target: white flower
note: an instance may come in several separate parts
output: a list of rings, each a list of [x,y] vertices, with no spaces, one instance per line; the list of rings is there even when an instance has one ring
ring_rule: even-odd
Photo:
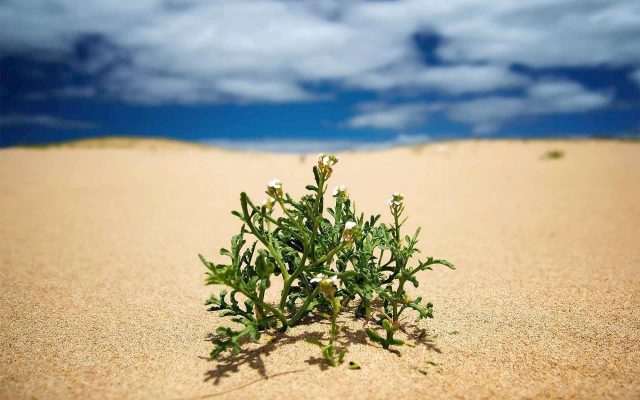
[[[317,275],[315,275],[317,276],[310,280],[311,283],[318,283],[322,281],[326,278],[326,275],[325,275],[321,273]]]
[[[268,182],[267,187],[267,194],[273,197],[277,197],[282,195],[282,188],[283,184],[280,180],[276,178]]]
[[[276,189],[281,189],[282,187],[282,182],[278,179],[277,178],[268,182],[268,187],[271,188],[278,190]]]
[[[399,207],[403,204],[404,196],[402,193],[398,192],[394,192],[390,197],[387,203],[389,207]]]
[[[311,279],[310,283],[317,283],[326,284],[324,285],[332,284],[336,286],[336,287],[339,286],[340,282],[339,277],[338,279],[337,275],[330,276],[320,273],[315,278]]]
[[[325,175],[325,179],[328,179],[331,175],[332,171],[332,167],[338,162],[338,158],[331,154],[326,154],[322,153],[318,155],[318,168],[321,173]]]
[[[349,221],[345,223],[345,225],[344,230],[342,236],[342,238],[346,244],[352,244],[355,238],[355,234],[353,230],[357,225],[357,223],[353,221]]]
[[[320,164],[324,166],[329,167],[336,164],[338,161],[338,157],[335,156],[331,154],[326,154],[322,153],[318,155],[318,159],[319,163]]]
[[[340,186],[335,187],[332,193],[333,197],[344,196],[348,195],[347,194],[347,189],[345,185],[344,184],[338,185]]]
[[[325,297],[329,299],[333,299],[337,289],[341,283],[339,279],[336,275],[330,276],[321,273],[311,280],[312,283],[318,283],[318,289],[323,293]]]

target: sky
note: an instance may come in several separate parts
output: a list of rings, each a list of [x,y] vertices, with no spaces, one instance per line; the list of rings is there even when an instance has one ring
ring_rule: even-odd
[[[341,0],[0,0],[0,146],[45,143],[76,138],[117,135],[170,137],[232,147],[287,151],[327,148],[375,147],[471,137],[502,138],[581,137],[585,136],[628,137],[640,133],[640,3],[636,0],[451,0],[445,1],[411,0],[381,1]]]

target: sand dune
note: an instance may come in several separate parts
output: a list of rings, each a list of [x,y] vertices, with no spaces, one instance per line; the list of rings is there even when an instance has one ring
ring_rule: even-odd
[[[388,193],[404,191],[410,227],[423,226],[421,247],[425,254],[448,258],[459,267],[455,272],[444,269],[423,273],[419,292],[435,304],[435,318],[416,325],[428,331],[427,341],[414,348],[403,347],[401,358],[370,343],[359,332],[364,322],[344,318],[349,330],[342,339],[349,347],[348,359],[362,365],[362,370],[324,369],[316,348],[301,339],[312,332],[327,332],[323,321],[294,328],[287,335],[265,336],[242,357],[207,361],[212,345],[204,340],[221,321],[201,305],[212,289],[203,286],[204,269],[195,255],[200,251],[213,259],[239,227],[230,210],[238,208],[238,193],[243,190],[261,202],[266,181],[274,177],[284,180],[285,188],[298,195],[309,179],[313,156],[227,152],[215,149],[162,147],[16,149],[0,150],[0,398],[314,398],[521,398],[525,397],[640,398],[640,144],[608,141],[488,142],[469,141],[366,153],[343,153],[332,179],[332,184],[346,183],[359,208],[371,213],[385,213]],[[547,159],[542,156],[555,148],[565,152],[561,159]]]

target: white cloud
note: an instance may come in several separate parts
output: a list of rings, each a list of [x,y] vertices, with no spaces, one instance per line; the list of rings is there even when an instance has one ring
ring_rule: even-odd
[[[382,103],[366,103],[359,106],[359,112],[347,121],[346,125],[351,128],[368,128],[381,129],[400,130],[423,123],[426,120],[429,106],[421,103],[395,104],[391,105]]]
[[[375,90],[406,89],[416,90],[421,89],[430,89],[445,93],[456,94],[489,91],[524,86],[530,81],[527,77],[510,71],[505,66],[491,65],[465,65],[426,67],[415,65],[410,66],[402,65],[385,70],[379,70],[368,72],[352,78],[348,81],[350,85],[363,88]]]
[[[604,107],[612,101],[611,93],[589,91],[582,86],[573,82],[556,80],[539,82],[528,88],[524,96],[494,96],[447,104],[444,109],[449,118],[453,120],[470,124],[476,133],[490,133],[505,124],[519,117],[561,113],[585,112]]]
[[[34,0],[27,5],[19,0],[0,4],[1,46],[9,51],[37,48],[53,52],[72,53],[75,42],[83,33],[102,36],[108,44],[94,48],[85,64],[86,72],[107,71],[103,84],[106,92],[130,101],[149,103],[178,102],[208,103],[219,101],[249,101],[262,102],[305,101],[315,96],[303,88],[306,82],[336,81],[387,65],[399,59],[411,56],[414,50],[404,37],[389,36],[384,32],[366,30],[337,20],[310,3],[299,3],[263,0],[204,1],[184,1],[169,7],[162,1],[125,2],[97,0],[90,4],[69,0],[53,3],[42,0]],[[339,9],[326,2],[325,8]]]
[[[108,71],[102,83],[105,93],[130,101],[146,103],[209,103],[223,101],[282,102],[306,101],[315,97],[304,84],[327,81],[377,91],[393,89],[434,90],[447,93],[481,92],[526,85],[528,79],[508,70],[509,64],[520,63],[531,66],[561,66],[628,65],[640,62],[636,44],[640,31],[640,3],[634,0],[604,1],[599,0],[539,1],[534,3],[517,0],[503,0],[489,4],[479,0],[455,0],[444,2],[421,0],[402,0],[390,2],[341,1],[211,0],[143,0],[133,1],[95,0],[89,3],[79,0],[8,0],[0,5],[0,43],[4,53],[37,48],[50,54],[71,53],[80,36],[92,34],[104,38],[106,45],[96,47],[83,65],[87,72]],[[423,65],[411,36],[420,31],[434,33],[445,38],[436,52],[453,65],[436,67]]]
[[[0,117],[0,125],[37,126],[58,129],[77,129],[81,130],[86,129],[93,129],[97,127],[97,124],[89,122],[62,118],[49,115],[39,114],[30,115],[28,114],[21,114],[16,113]]]
[[[240,93],[244,96],[248,96],[253,99],[261,99],[265,101],[271,101],[275,102],[284,101],[301,101],[314,99],[315,97],[298,86],[291,82],[285,81],[263,81],[257,82],[245,79],[234,78],[218,81],[217,88],[222,92],[227,93],[231,96],[236,95]]]
[[[609,104],[610,94],[590,93],[575,83],[537,83],[510,68],[514,63],[530,67],[560,67],[639,66],[640,58],[636,40],[640,35],[640,3],[636,0],[541,0],[534,2],[518,0],[483,1],[479,0],[454,0],[437,2],[426,0],[371,1],[341,0],[126,0],[7,0],[0,3],[0,49],[4,55],[22,51],[68,62],[80,38],[95,37],[88,59],[71,63],[96,78],[96,87],[73,91],[66,87],[53,91],[58,98],[103,95],[114,99],[143,104],[186,104],[311,101],[328,98],[309,88],[328,82],[334,90],[359,88],[377,93],[393,91],[427,94],[434,91],[445,97],[472,93],[487,96],[464,102],[448,103],[446,114],[452,119],[472,124],[477,131],[489,131],[519,116],[592,110]],[[403,104],[360,111],[348,122],[348,126],[400,130],[423,122],[426,112],[419,104]],[[416,33],[430,33],[442,39],[434,52],[444,61],[444,65],[428,65],[413,40]],[[521,89],[526,96],[495,96],[494,90]],[[632,79],[640,81],[637,70]]]
[[[607,106],[613,99],[612,93],[591,91],[577,83],[565,80],[543,80],[531,84],[522,95],[479,97],[471,100],[428,103],[422,102],[401,104],[369,103],[362,104],[359,108],[359,112],[345,123],[352,128],[370,128],[399,130],[424,123],[429,113],[442,112],[451,120],[471,125],[474,131],[479,134],[487,134],[518,118],[542,115],[586,112]]]
[[[460,0],[434,3],[428,0],[403,0],[392,2],[368,2],[360,4],[351,11],[350,18],[364,24],[381,26],[401,34],[421,29],[437,32],[446,39],[437,53],[448,62],[464,62],[519,63],[531,66],[569,66],[626,65],[640,62],[640,54],[637,50],[636,40],[640,35],[640,3],[634,0],[609,1],[605,0],[543,0],[532,2],[517,0],[505,0],[489,2],[478,0]]]

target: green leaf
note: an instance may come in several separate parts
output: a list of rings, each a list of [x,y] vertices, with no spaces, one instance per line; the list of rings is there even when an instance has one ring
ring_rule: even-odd
[[[383,327],[386,331],[387,333],[391,333],[391,335],[394,331],[394,330],[389,320],[385,319],[383,321]]]
[[[316,183],[316,185],[320,186],[320,179],[319,172],[317,166],[314,166],[313,169],[314,179]]]
[[[384,339],[376,332],[373,330],[369,328],[367,328],[366,331],[367,335],[371,340],[380,344],[384,346],[386,343]]]
[[[411,302],[405,303],[406,307],[409,307],[419,312],[419,316],[416,320],[416,322],[424,318],[433,318],[433,304],[430,302],[423,306],[420,304],[423,298],[419,297]]]
[[[275,269],[275,264],[267,259],[264,254],[260,254],[257,259],[255,267],[257,275],[262,279],[268,278],[274,271]]]
[[[344,362],[344,358],[347,351],[345,350],[347,349],[341,349],[338,355],[338,363],[341,364]]]
[[[356,363],[352,361],[350,361],[348,367],[349,370],[358,370],[362,368]]]
[[[210,356],[211,359],[216,359],[226,348],[227,347],[221,346],[217,346],[211,351]]]

